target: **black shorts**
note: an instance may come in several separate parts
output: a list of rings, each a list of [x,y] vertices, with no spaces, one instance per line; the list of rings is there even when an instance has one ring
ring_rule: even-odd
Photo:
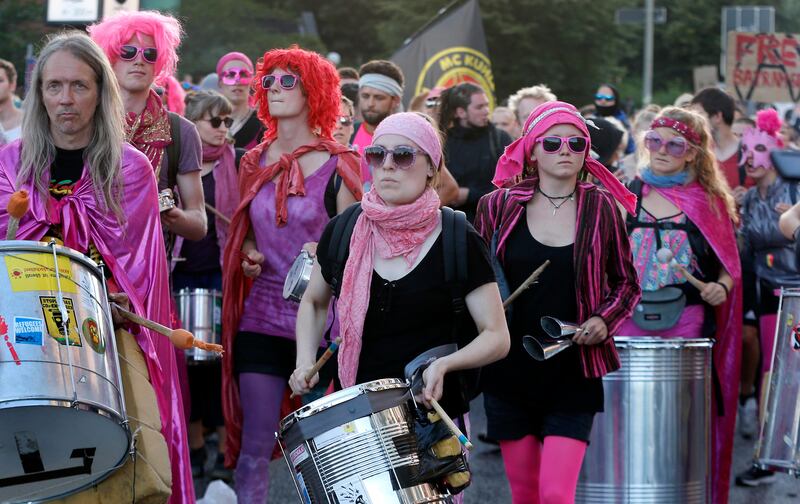
[[[206,363],[189,364],[187,367],[191,401],[191,409],[190,422],[201,421],[205,428],[214,429],[224,425],[224,419],[222,411],[221,390],[222,386],[221,373],[221,361],[217,360]]]
[[[506,400],[484,392],[484,403],[487,419],[487,437],[498,441],[517,440],[531,434],[542,440],[548,436],[560,436],[585,442],[589,442],[595,412],[588,412],[542,411],[531,404],[517,403]]]

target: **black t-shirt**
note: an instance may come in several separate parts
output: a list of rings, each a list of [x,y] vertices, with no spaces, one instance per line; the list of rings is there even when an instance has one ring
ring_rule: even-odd
[[[59,199],[66,195],[72,194],[74,186],[81,178],[84,164],[83,156],[85,149],[67,150],[56,147],[56,157],[51,165],[50,176],[50,193],[54,198]]]
[[[252,142],[259,143],[265,131],[265,129],[254,110],[250,115],[248,119],[239,131],[233,135],[234,141],[234,146],[237,148],[248,148]]]
[[[510,322],[511,348],[508,356],[484,369],[483,378],[484,389],[489,393],[506,399],[531,403],[544,412],[595,412],[603,410],[603,388],[601,379],[584,378],[578,346],[573,346],[543,362],[535,361],[521,345],[525,335],[544,335],[540,321],[542,316],[553,316],[565,322],[576,322],[578,313],[574,262],[574,244],[560,247],[552,247],[541,244],[531,235],[526,219],[522,218],[509,236],[504,253],[504,271],[512,293],[546,260],[552,261],[539,278],[538,283],[533,285],[515,300]]]
[[[453,328],[452,293],[445,284],[444,269],[443,240],[441,234],[426,255],[410,273],[394,282],[385,280],[373,270],[370,291],[370,299],[365,321],[356,383],[361,383],[384,378],[404,378],[404,366],[420,354],[437,346],[453,342]],[[464,296],[481,286],[495,281],[485,242],[469,224],[467,230],[467,247],[468,277],[463,290]],[[319,241],[317,255],[323,277],[330,285],[332,276],[328,255],[332,231],[338,217],[334,217],[326,227]],[[454,395],[446,390],[441,401],[449,413],[459,408],[448,407],[448,398]]]
[[[206,210],[207,224],[207,234],[201,239],[196,241],[190,240],[184,240],[179,254],[186,260],[176,263],[175,272],[186,273],[204,273],[220,270],[220,251],[217,240],[215,215]],[[215,206],[215,183],[213,170],[202,177],[202,182],[205,203]]]

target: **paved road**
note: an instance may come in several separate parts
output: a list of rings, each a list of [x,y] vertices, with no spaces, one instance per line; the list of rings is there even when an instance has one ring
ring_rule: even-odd
[[[476,444],[476,448],[470,462],[474,478],[472,486],[467,490],[465,500],[467,504],[489,503],[498,504],[512,502],[499,451],[495,448],[477,441],[477,436],[472,436]],[[798,504],[800,500],[800,480],[781,474],[778,481],[772,485],[754,489],[746,489],[732,486],[730,504]],[[286,465],[282,460],[275,460],[270,467],[270,480],[269,503],[292,504],[298,502]],[[752,443],[737,437],[734,455],[734,474],[747,468],[752,455]],[[473,402],[471,418],[474,433],[484,430],[485,420],[481,399]],[[201,491],[205,482],[197,481],[195,486]]]

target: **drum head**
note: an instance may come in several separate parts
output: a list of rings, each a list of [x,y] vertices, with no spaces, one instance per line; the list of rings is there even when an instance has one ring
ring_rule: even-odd
[[[35,406],[24,406],[0,409],[0,502],[22,502],[37,501],[65,496],[97,483],[111,474],[126,459],[129,443],[129,431],[120,424],[118,419],[91,411],[65,407]]]

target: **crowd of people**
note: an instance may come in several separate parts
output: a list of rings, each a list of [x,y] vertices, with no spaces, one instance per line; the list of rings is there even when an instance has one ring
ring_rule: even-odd
[[[663,108],[651,104],[629,117],[615,85],[599,84],[590,104],[582,107],[560,101],[544,83],[521,89],[490,111],[487,91],[470,82],[424,91],[403,108],[404,76],[398,65],[381,59],[338,70],[321,55],[295,47],[267,50],[256,64],[241,51],[220,55],[215,71],[196,86],[175,80],[182,29],[175,17],[147,11],[115,15],[82,31],[51,35],[39,56],[21,109],[14,104],[19,78],[12,63],[0,59],[0,231],[4,236],[10,217],[5,207],[15,190],[28,189],[32,203],[19,228],[18,239],[45,241],[51,238],[104,264],[113,299],[149,319],[174,328],[180,318],[171,292],[200,288],[222,292],[222,360],[203,366],[187,366],[184,354],[147,328],[136,332],[155,392],[171,466],[172,502],[194,502],[193,478],[206,476],[207,436],[217,434],[219,455],[209,476],[234,483],[240,502],[267,502],[270,463],[281,418],[302,402],[289,403],[286,385],[306,402],[327,392],[382,378],[403,378],[404,366],[424,350],[456,340],[458,351],[435,360],[424,372],[423,405],[441,399],[445,411],[467,430],[469,402],[456,378],[469,369],[483,368],[481,386],[488,423],[484,439],[499,444],[514,503],[572,503],[595,416],[604,409],[603,376],[620,368],[613,335],[714,339],[714,373],[711,482],[714,503],[727,503],[735,423],[741,436],[755,436],[760,396],[771,359],[780,287],[800,287],[794,243],[800,222],[796,182],[780,178],[769,153],[798,146],[800,130],[791,110],[784,118],[768,106],[751,118],[726,91],[709,87]],[[537,332],[543,315],[579,322],[573,347],[542,363],[529,358],[522,337]],[[449,260],[443,222],[447,206],[464,213],[469,223],[455,253],[466,258],[467,276],[455,285],[446,277]],[[316,259],[309,283],[299,305],[283,299],[284,278],[301,249]],[[774,473],[755,467],[735,477],[738,485],[755,486],[773,481]],[[307,378],[325,347],[338,336],[342,340],[336,360]],[[547,260],[542,277],[505,310],[502,302]],[[661,310],[657,319],[637,316],[637,305]],[[160,211],[159,202],[165,191],[175,205]],[[348,235],[336,231],[349,221]]]

